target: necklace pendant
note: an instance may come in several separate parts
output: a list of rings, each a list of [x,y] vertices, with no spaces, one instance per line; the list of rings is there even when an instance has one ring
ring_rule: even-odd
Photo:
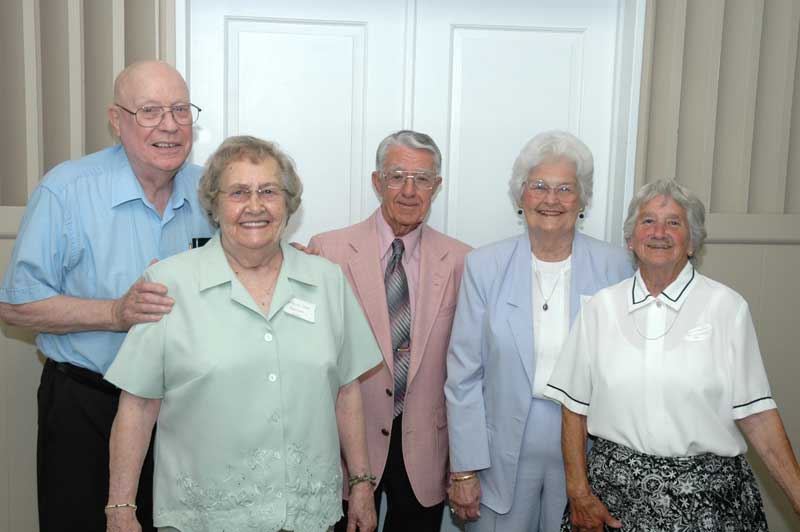
[[[542,307],[543,311],[547,311],[549,307],[547,303],[548,302],[545,302]]]

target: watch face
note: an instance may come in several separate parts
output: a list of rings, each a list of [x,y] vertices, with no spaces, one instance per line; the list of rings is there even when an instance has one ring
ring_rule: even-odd
[[[210,239],[211,238],[205,237],[197,237],[191,239],[190,248],[197,248],[201,247],[207,243]]]

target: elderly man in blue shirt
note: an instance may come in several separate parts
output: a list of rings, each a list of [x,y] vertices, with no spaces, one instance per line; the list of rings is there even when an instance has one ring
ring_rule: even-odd
[[[40,531],[105,531],[104,507],[108,491],[108,441],[120,391],[101,377],[115,357],[127,330],[135,323],[157,321],[172,309],[172,301],[163,285],[141,281],[140,275],[151,262],[188,249],[193,238],[210,236],[210,228],[196,195],[201,168],[185,163],[192,146],[192,128],[200,109],[190,103],[187,85],[177,70],[162,62],[148,61],[130,65],[115,79],[113,104],[107,109],[110,123],[121,143],[74,161],[63,162],[48,173],[31,196],[20,226],[13,254],[0,286],[0,318],[6,323],[38,330],[37,345],[46,358],[38,394],[39,422],[37,461]],[[152,458],[148,459],[140,481],[137,515],[145,530],[152,529]]]

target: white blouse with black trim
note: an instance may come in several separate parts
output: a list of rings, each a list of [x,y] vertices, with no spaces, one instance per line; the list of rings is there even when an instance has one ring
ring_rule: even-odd
[[[651,455],[676,457],[712,453],[722,456],[735,456],[746,452],[747,445],[734,420],[775,408],[748,306],[745,300],[733,290],[698,273],[688,262],[675,281],[655,298],[648,294],[639,271],[631,278],[601,291],[583,302],[545,392],[546,396],[559,402],[571,411],[587,416],[588,433]]]

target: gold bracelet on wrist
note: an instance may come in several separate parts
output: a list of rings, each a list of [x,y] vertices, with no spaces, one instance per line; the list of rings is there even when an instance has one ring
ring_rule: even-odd
[[[477,474],[474,472],[462,475],[455,475],[451,476],[451,480],[454,481],[459,482],[463,481],[470,480],[477,477]]]
[[[366,473],[362,475],[352,475],[349,477],[348,484],[351,489],[356,485],[363,482],[368,482],[374,487],[376,484],[376,478],[373,474]]]
[[[127,508],[131,508],[135,511],[138,507],[136,504],[132,503],[120,503],[118,504],[110,504],[105,506],[105,510],[114,509]]]

